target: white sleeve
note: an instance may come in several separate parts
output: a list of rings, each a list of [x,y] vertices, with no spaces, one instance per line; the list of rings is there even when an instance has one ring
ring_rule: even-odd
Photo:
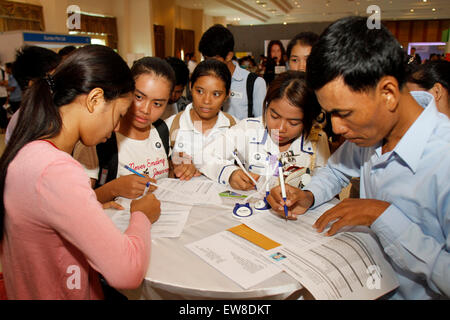
[[[73,158],[79,162],[83,167],[88,176],[93,179],[97,180],[99,172],[99,163],[97,154],[95,146],[89,147],[86,146],[79,141],[75,146],[73,154]]]
[[[239,134],[242,130],[241,125],[242,121],[235,126],[227,130],[223,134],[217,135],[216,138],[206,145],[203,151],[203,160],[198,169],[206,176],[212,180],[224,185],[228,185],[230,176],[236,170],[240,168],[234,164],[234,159],[232,154],[235,149],[239,149],[240,140],[245,139],[246,138]]]
[[[253,99],[253,113],[255,118],[260,118],[263,114],[263,105],[264,101],[267,91],[266,83],[264,79],[262,77],[258,77],[255,82],[254,86]]]

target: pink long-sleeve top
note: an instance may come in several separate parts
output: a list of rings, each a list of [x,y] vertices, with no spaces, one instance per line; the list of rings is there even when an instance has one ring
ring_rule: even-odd
[[[0,251],[7,295],[9,299],[103,299],[103,294],[97,273],[101,273],[111,286],[120,289],[129,289],[138,287],[142,281],[148,267],[150,256],[150,232],[151,224],[146,216],[141,212],[134,212],[131,216],[129,227],[123,234],[116,228],[104,212],[81,165],[68,154],[57,149],[46,141],[35,141],[23,147],[8,168],[4,194],[6,212],[5,217],[4,237],[0,247]]]

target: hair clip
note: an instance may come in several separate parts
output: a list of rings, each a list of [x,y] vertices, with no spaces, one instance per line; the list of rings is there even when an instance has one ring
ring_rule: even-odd
[[[51,75],[47,75],[44,79],[49,87],[52,93],[54,92],[55,88],[55,83],[53,77]]]

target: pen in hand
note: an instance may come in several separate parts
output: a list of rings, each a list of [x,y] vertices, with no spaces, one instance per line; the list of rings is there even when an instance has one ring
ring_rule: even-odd
[[[140,177],[145,178],[147,177],[133,169],[126,165],[124,167],[131,172],[139,176]],[[145,195],[148,190],[148,187],[149,189],[150,185],[152,185],[156,186],[157,185],[150,182],[147,182],[146,187],[146,189],[144,193]]]
[[[288,216],[288,208],[286,204],[286,200],[287,200],[285,184],[284,179],[284,175],[282,165],[280,161],[279,163],[278,170],[280,182],[281,191],[282,193],[282,197],[285,204],[284,203],[284,208],[285,218],[287,222]]]
[[[257,182],[250,174],[245,168],[244,166],[237,155],[236,156],[236,151],[234,151],[233,150],[232,155],[238,165],[241,169],[250,179],[254,184],[255,186],[255,190],[257,190]]]

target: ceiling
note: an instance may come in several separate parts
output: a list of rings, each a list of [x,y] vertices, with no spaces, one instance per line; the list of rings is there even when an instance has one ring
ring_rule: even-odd
[[[381,20],[424,19],[450,19],[450,0],[444,0],[175,0],[178,6],[193,9],[202,9],[206,15],[226,17],[228,24],[247,25],[292,23],[333,21],[348,15],[368,15],[367,8],[371,5],[377,5],[381,10]]]

